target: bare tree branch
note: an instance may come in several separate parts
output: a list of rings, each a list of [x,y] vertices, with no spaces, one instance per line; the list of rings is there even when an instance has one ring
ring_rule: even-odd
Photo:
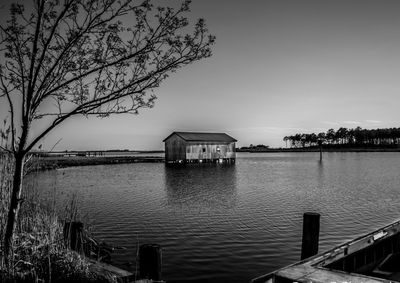
[[[40,30],[41,28],[43,12],[45,1],[43,0],[38,0],[38,18],[36,24],[35,32],[33,41],[32,54],[31,52],[30,66],[28,78],[28,82],[27,93],[26,97],[25,104],[26,113],[24,113],[24,123],[25,125],[28,121],[28,116],[30,111],[31,105],[30,106],[31,99],[33,95],[33,87],[34,89],[33,83],[34,83],[33,79],[36,56],[38,51],[38,43]]]
[[[16,152],[15,145],[15,132],[14,111],[14,107],[13,103],[11,99],[10,93],[7,88],[4,82],[2,75],[0,73],[0,79],[3,89],[4,93],[5,92],[9,105],[10,110],[11,130],[11,144],[12,152],[14,153]]]
[[[36,84],[36,81],[42,66],[43,62],[44,59],[49,46],[55,34],[60,22],[63,18],[71,6],[73,2],[74,1],[70,1],[65,3],[64,8],[59,15],[53,25],[52,29],[48,38],[42,49],[42,52],[38,63],[36,67],[36,71],[34,75],[33,82],[33,84]]]
[[[192,28],[192,32],[187,34],[189,22],[185,16],[189,9],[189,1],[184,0],[178,8],[164,7],[154,7],[149,0],[134,6],[133,0],[63,0],[35,0],[29,12],[25,10],[24,5],[19,3],[12,4],[10,10],[10,20],[0,27],[0,56],[5,59],[0,63],[0,100],[6,98],[11,117],[12,143],[15,161],[14,183],[4,242],[6,258],[10,255],[13,233],[19,209],[22,186],[22,172],[26,157],[37,143],[59,125],[71,117],[77,115],[106,117],[112,114],[137,114],[139,109],[153,107],[156,97],[152,91],[159,86],[161,82],[178,69],[196,61],[211,56],[211,47],[214,42],[214,36],[210,36],[203,20],[199,20]],[[39,124],[42,131],[29,134],[33,122]],[[21,112],[21,120],[14,117]]]

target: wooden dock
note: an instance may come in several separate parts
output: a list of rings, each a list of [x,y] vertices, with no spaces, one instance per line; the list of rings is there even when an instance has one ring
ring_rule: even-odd
[[[125,270],[116,267],[105,263],[93,260],[89,260],[90,264],[90,271],[102,275],[102,277],[110,279],[114,282],[122,283],[126,283],[133,282],[134,278],[134,274]]]
[[[301,282],[346,282],[357,283],[400,282],[400,265],[398,261],[400,250],[400,220],[394,223],[334,248],[328,251],[311,257],[273,272],[259,277],[252,280],[251,283],[259,283],[263,282],[274,283]]]
[[[103,278],[107,279],[109,282],[128,283],[166,283],[162,280],[142,279],[135,279],[135,274],[106,263],[99,262],[94,260],[90,260],[90,270],[97,274],[101,274]]]
[[[90,268],[91,272],[93,272],[97,274],[101,274],[103,278],[107,279],[107,282],[130,283],[165,283],[165,281],[161,280],[143,279],[139,279],[135,280],[135,274],[119,268],[111,265],[93,260],[90,260]]]

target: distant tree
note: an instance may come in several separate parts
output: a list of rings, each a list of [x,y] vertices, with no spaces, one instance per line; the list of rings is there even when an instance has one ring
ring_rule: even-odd
[[[355,142],[354,133],[354,129],[348,129],[347,132],[347,143],[350,144],[354,144]]]
[[[323,143],[328,143],[332,145],[351,145],[360,146],[369,145],[373,146],[382,145],[392,145],[390,146],[398,145],[400,140],[400,128],[374,129],[363,129],[360,127],[353,129],[349,129],[342,127],[336,131],[333,129],[329,129],[326,133],[322,132],[317,134],[313,133],[309,134],[305,133],[298,133],[294,135],[284,137],[283,139],[286,143],[289,141],[292,147],[304,147],[317,146],[319,139]]]
[[[209,34],[203,19],[197,21],[188,35],[189,23],[185,16],[189,9],[189,1],[184,1],[178,8],[164,7],[154,7],[150,0],[143,0],[140,4],[130,0],[34,0],[32,5],[23,6],[22,1],[11,5],[10,17],[0,28],[1,35],[0,96],[8,106],[11,140],[8,148],[2,148],[13,154],[15,162],[12,194],[7,221],[4,243],[6,259],[11,253],[13,235],[20,206],[24,165],[27,155],[38,143],[41,139],[66,120],[77,115],[106,117],[112,114],[130,113],[137,114],[139,109],[145,107],[153,107],[156,97],[151,91],[158,86],[168,75],[182,67],[211,55],[210,47],[214,42],[215,37]],[[32,125],[40,125],[32,132]],[[127,19],[134,24],[126,26]]]
[[[335,134],[335,139],[339,141],[340,141],[341,144],[344,144],[346,139],[347,139],[347,135],[348,131],[347,128],[344,128],[342,127],[338,129]]]
[[[284,143],[285,141],[286,147],[287,149],[287,142],[291,139],[287,136],[286,135],[283,139]]]
[[[300,145],[300,143],[302,135],[298,133],[296,134],[291,137],[292,145],[292,146],[297,147],[301,146]]]
[[[269,146],[262,144],[260,144],[256,146],[256,148],[261,149],[268,149],[269,147]]]
[[[323,132],[317,134],[317,139],[321,141],[323,142],[321,143],[326,143],[326,134]]]
[[[358,128],[354,129],[354,139],[356,144],[360,145],[364,143],[364,135],[363,131],[361,127],[356,127]]]
[[[310,147],[311,146],[316,146],[318,143],[318,136],[314,133],[313,133],[309,134]]]
[[[335,140],[336,135],[335,130],[331,128],[331,129],[328,130],[326,134],[326,138],[329,143],[332,144],[336,141]]]

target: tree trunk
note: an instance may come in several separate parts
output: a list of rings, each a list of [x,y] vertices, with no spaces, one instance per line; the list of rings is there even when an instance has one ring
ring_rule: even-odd
[[[4,239],[4,246],[5,258],[8,263],[12,252],[13,248],[13,238],[16,225],[17,221],[18,213],[20,208],[22,187],[23,175],[24,162],[25,158],[25,154],[15,154],[15,166],[13,180],[12,192],[7,221],[5,234]]]

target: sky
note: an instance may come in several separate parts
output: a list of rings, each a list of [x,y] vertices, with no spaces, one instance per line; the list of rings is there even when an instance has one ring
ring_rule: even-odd
[[[185,67],[174,73],[154,91],[158,98],[154,108],[141,110],[138,115],[120,115],[102,119],[96,118],[75,117],[54,130],[42,143],[45,149],[64,150],[114,149],[151,150],[163,149],[163,139],[175,131],[225,132],[238,140],[237,146],[246,146],[250,144],[264,144],[273,147],[284,147],[283,136],[298,133],[325,132],[330,128],[337,129],[341,127],[354,128],[358,126],[369,129],[375,128],[400,127],[400,119],[398,114],[400,83],[400,1],[396,0],[272,0],[192,0],[190,19],[205,18],[210,32],[216,36],[216,43],[213,47],[213,56]],[[176,3],[176,0],[166,0],[161,3]]]

